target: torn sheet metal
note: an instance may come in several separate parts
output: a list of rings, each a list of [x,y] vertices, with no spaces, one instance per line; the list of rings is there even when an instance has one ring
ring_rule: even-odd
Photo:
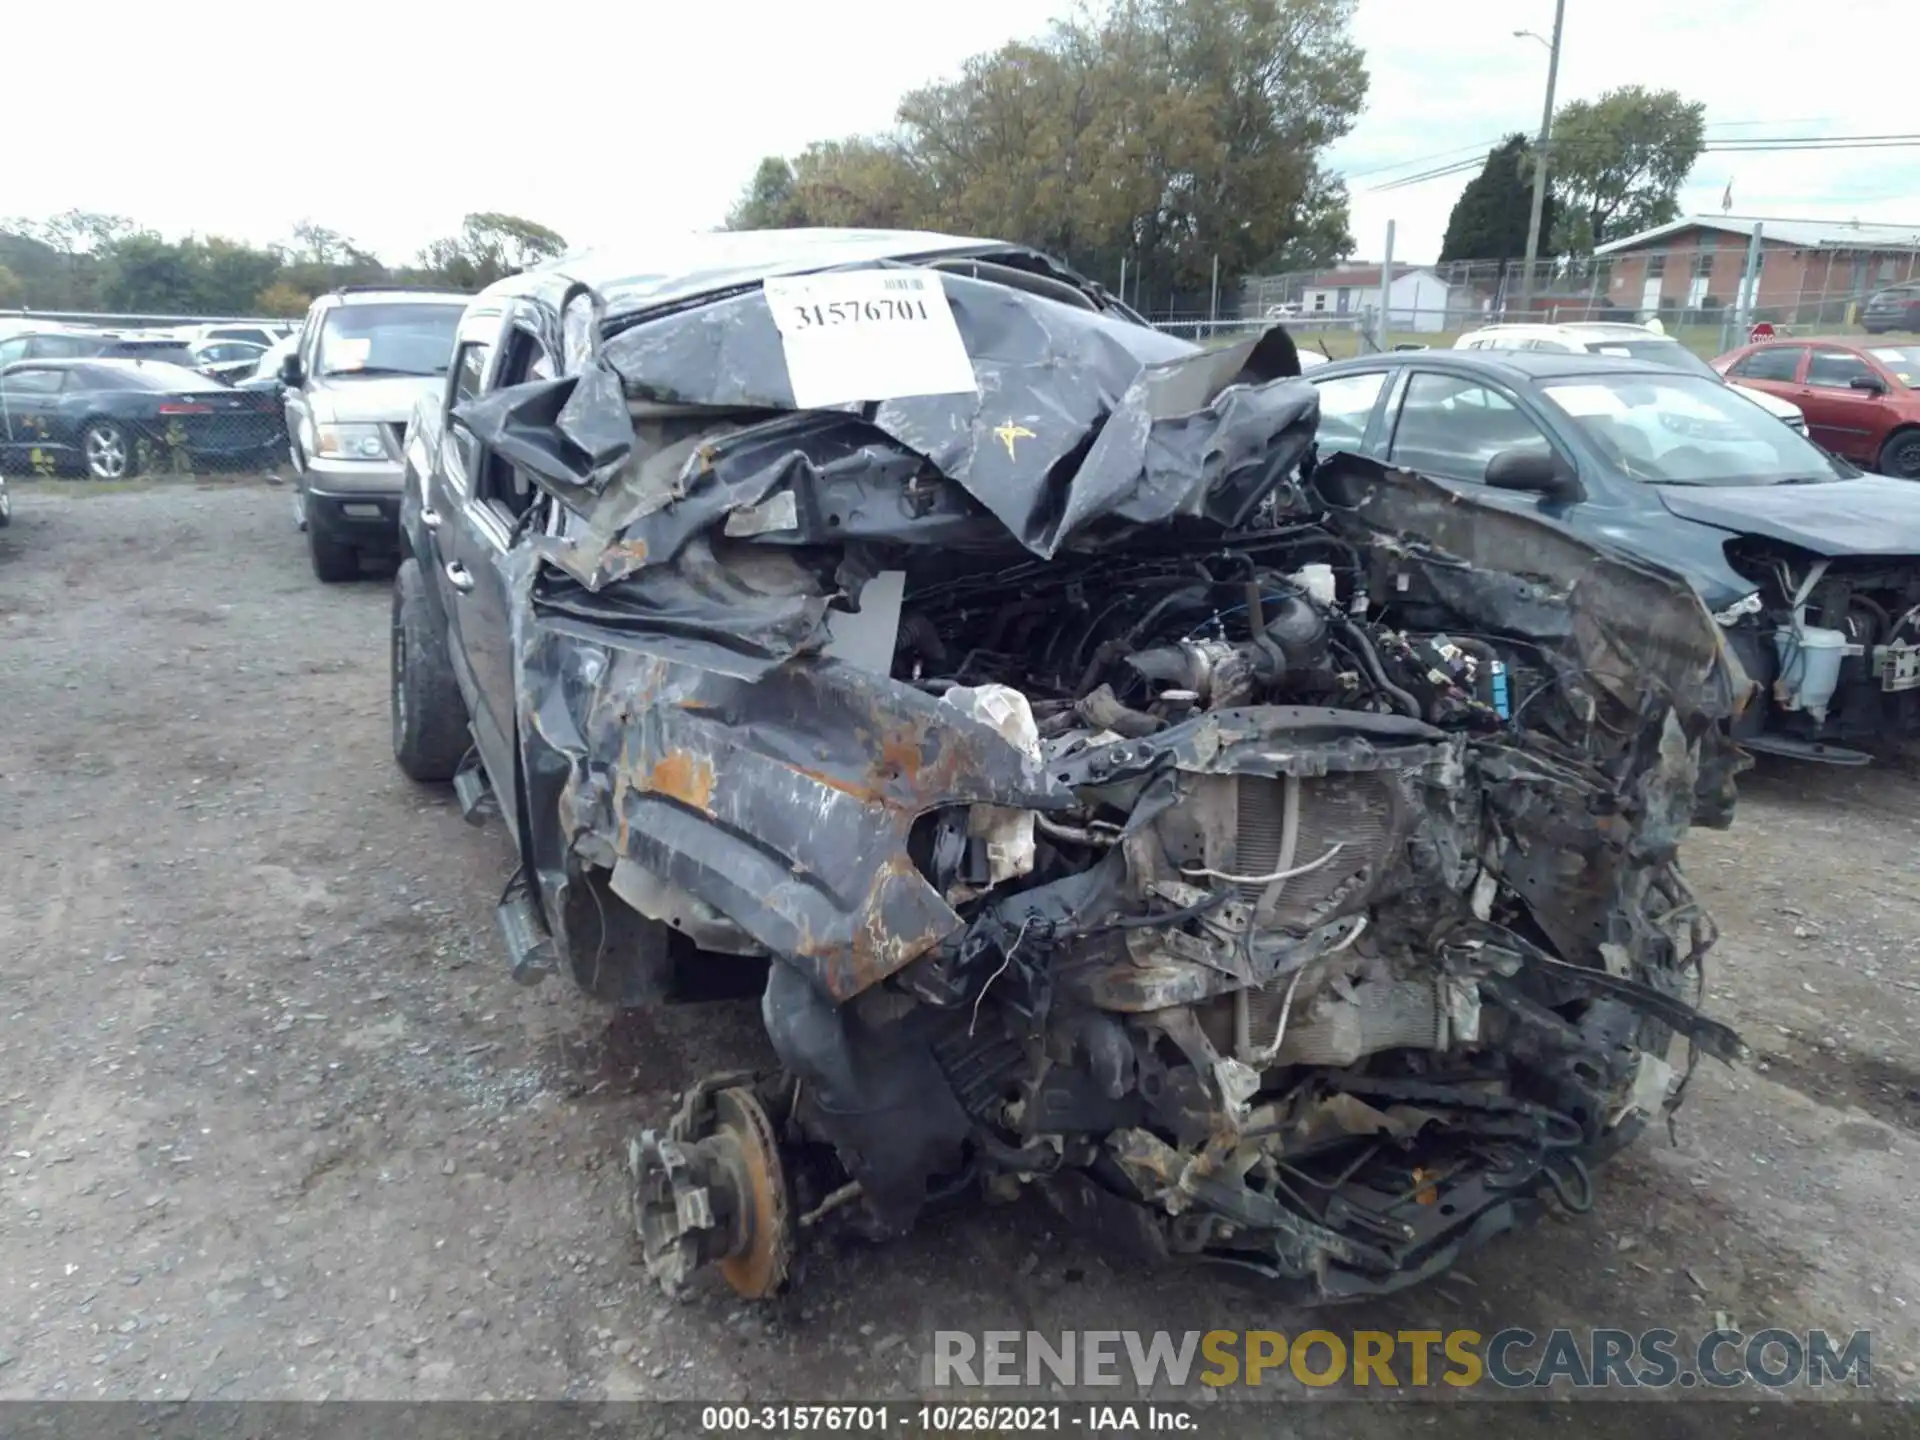
[[[959,916],[907,859],[909,831],[920,814],[945,806],[995,806],[1026,813],[1070,804],[1069,794],[1041,769],[1038,753],[1010,742],[965,704],[948,701],[831,659],[737,673],[627,645],[609,629],[596,636],[537,619],[522,632],[520,722],[530,772],[545,773],[563,837],[591,836],[734,921],[756,944],[800,967],[826,994],[843,1001],[899,970],[961,927]],[[543,869],[543,880],[556,895],[567,883],[564,845]]]
[[[511,387],[456,410],[456,418],[562,498],[585,507],[586,529],[569,568],[592,586],[671,560],[688,538],[786,490],[809,521],[793,539],[845,540],[844,514],[828,493],[836,479],[860,509],[887,521],[865,533],[914,532],[915,539],[993,538],[1002,530],[1042,558],[1092,534],[1192,517],[1235,527],[1290,475],[1312,438],[1317,395],[1298,375],[1292,344],[1280,331],[1207,352],[1112,315],[1062,305],[982,280],[942,274],[941,282],[979,382],[972,393],[890,398],[841,412],[779,418],[796,410],[780,336],[764,294],[749,291],[633,326],[607,339],[595,365],[581,374]],[[965,496],[901,499],[902,479],[924,468],[932,492],[949,483]],[[849,457],[845,437],[854,425],[865,439]],[[977,523],[983,510],[1000,528]]]

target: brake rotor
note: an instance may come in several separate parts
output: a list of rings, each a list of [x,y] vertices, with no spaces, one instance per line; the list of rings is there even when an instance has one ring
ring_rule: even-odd
[[[665,1136],[649,1130],[628,1142],[634,1221],[649,1271],[667,1293],[675,1293],[701,1264],[714,1262],[735,1292],[748,1299],[769,1298],[785,1284],[792,1256],[789,1190],[772,1125],[753,1091],[741,1085],[709,1090],[696,1086]]]
[[[753,1300],[774,1295],[786,1281],[792,1256],[789,1187],[770,1121],[752,1091],[733,1087],[715,1095],[716,1137],[729,1137],[736,1152],[745,1235],[743,1247],[720,1262],[721,1274],[739,1295]]]

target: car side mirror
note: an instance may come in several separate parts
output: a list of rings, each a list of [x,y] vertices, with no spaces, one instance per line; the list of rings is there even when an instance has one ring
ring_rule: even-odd
[[[1585,491],[1579,480],[1556,455],[1544,451],[1512,449],[1499,452],[1488,460],[1484,479],[1489,488],[1536,493],[1547,499],[1568,502],[1584,500]]]
[[[289,354],[282,359],[278,373],[278,378],[282,384],[291,388],[297,388],[301,383],[302,377],[300,361],[297,355]]]
[[[1876,376],[1866,375],[1852,378],[1849,385],[1852,390],[1878,395],[1886,393],[1887,387],[1885,383]]]

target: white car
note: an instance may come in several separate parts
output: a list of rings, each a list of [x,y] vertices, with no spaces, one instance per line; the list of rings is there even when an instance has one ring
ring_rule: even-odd
[[[1614,322],[1573,322],[1557,324],[1535,323],[1498,324],[1468,333],[1455,342],[1454,348],[1528,350],[1600,354],[1656,361],[1685,372],[1725,380],[1706,362],[1676,340],[1650,327]],[[1802,435],[1808,434],[1804,413],[1789,401],[1754,390],[1732,387]]]
[[[198,342],[233,341],[249,343],[267,349],[291,335],[293,328],[292,322],[278,323],[213,322],[196,326],[190,338]]]

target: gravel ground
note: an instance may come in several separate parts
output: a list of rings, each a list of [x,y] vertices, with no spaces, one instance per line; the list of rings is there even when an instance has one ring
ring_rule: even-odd
[[[0,544],[0,969],[7,995],[0,1012],[0,1398],[867,1398],[918,1395],[934,1329],[1457,1328],[1738,1324],[1873,1330],[1877,1394],[1913,1391],[1920,1308],[1920,1054],[1920,881],[1913,844],[1920,783],[1905,772],[1768,767],[1745,777],[1737,827],[1690,841],[1688,868],[1723,927],[1708,1002],[1756,1047],[1751,1068],[1703,1067],[1673,1141],[1652,1138],[1606,1173],[1597,1210],[1499,1241],[1442,1284],[1330,1316],[1295,1313],[1197,1274],[1111,1269],[1089,1238],[1058,1233],[1038,1203],[945,1216],[884,1250],[833,1244],[810,1255],[794,1295],[751,1308],[712,1285],[675,1304],[650,1289],[623,1228],[619,1151],[629,1125],[663,1120],[688,1075],[764,1056],[752,1005],[611,1016],[557,983],[525,991],[506,980],[490,919],[510,858],[503,831],[465,826],[448,795],[408,784],[388,758],[385,579],[321,588],[288,521],[285,489],[247,483],[117,490],[23,486]],[[1425,1404],[1415,1416],[1376,1406],[1340,1406],[1338,1434],[1484,1431],[1488,1407]],[[1667,1404],[1658,1434],[1742,1433],[1789,1408],[1744,1391],[1737,1404]],[[1270,1410],[1264,1433],[1306,1433],[1307,1413]],[[1847,1433],[1877,1433],[1893,1406],[1848,1415]],[[1618,1406],[1553,1406],[1576,1429]]]

